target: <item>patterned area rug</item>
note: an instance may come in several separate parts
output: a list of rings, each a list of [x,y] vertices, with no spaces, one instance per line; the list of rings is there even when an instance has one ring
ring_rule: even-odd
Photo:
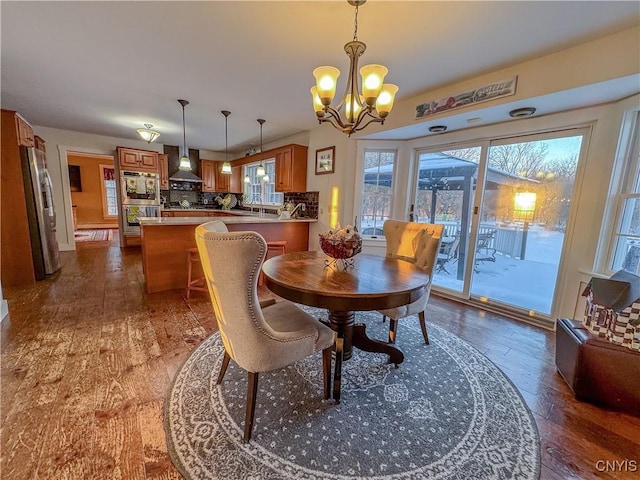
[[[100,229],[96,230],[79,230],[74,233],[75,242],[107,242],[111,240],[113,231],[110,229]]]
[[[242,444],[247,374],[232,361],[221,386],[215,386],[224,348],[217,333],[205,340],[191,355],[179,371],[165,403],[165,428],[171,459],[186,479],[252,480],[307,479],[375,479],[379,480],[438,479],[538,479],[540,466],[539,438],[534,420],[518,391],[497,367],[467,343],[435,325],[429,324],[430,346],[424,345],[417,318],[400,321],[397,346],[405,353],[405,360],[398,369],[386,363],[386,355],[354,351],[353,358],[343,364],[342,399],[339,405],[322,400],[321,355],[317,354],[282,370],[260,374],[253,436],[249,444]],[[358,312],[355,321],[367,323],[369,337],[385,339],[387,323],[382,325],[380,315],[374,312]],[[317,317],[327,317],[323,310],[303,307]]]

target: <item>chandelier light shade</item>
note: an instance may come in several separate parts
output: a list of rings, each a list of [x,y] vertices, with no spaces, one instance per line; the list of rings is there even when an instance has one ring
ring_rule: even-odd
[[[180,99],[177,101],[182,105],[183,128],[183,150],[182,155],[180,159],[179,168],[181,170],[191,170],[191,164],[188,152],[186,141],[186,131],[185,116],[184,107],[189,104],[189,101]]]
[[[314,69],[313,74],[316,80],[316,84],[311,90],[314,110],[320,123],[328,122],[336,128],[349,136],[354,132],[360,131],[373,122],[383,123],[392,109],[398,86],[391,84],[385,84],[384,80],[388,70],[385,66],[376,64],[365,65],[359,70],[362,86],[361,92],[358,77],[358,59],[366,51],[366,44],[357,40],[358,14],[358,7],[364,4],[367,0],[347,0],[349,4],[355,7],[354,32],[353,40],[344,45],[344,49],[350,60],[350,67],[344,94],[338,105],[332,106],[336,91],[337,82],[340,72],[337,68],[330,66],[322,66]]]
[[[152,130],[153,124],[144,123],[145,128],[141,128],[136,130],[136,131],[142,139],[148,143],[150,143],[157,139],[160,135],[160,133],[156,131]]]
[[[221,174],[232,174],[232,170],[231,165],[228,160],[228,130],[227,125],[228,121],[228,117],[231,113],[230,111],[224,110],[220,112],[225,116],[225,162],[223,162],[221,169]]]
[[[257,119],[257,121],[260,125],[260,151],[262,154],[263,148],[263,125],[266,121],[263,119]],[[266,176],[266,172],[261,159],[261,161],[256,171],[256,176],[261,178]]]

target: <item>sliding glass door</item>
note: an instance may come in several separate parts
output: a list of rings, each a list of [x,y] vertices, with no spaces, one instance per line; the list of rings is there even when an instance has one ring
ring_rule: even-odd
[[[565,235],[569,217],[570,204],[582,141],[582,135],[566,131],[562,136],[549,138],[540,137],[506,142],[492,142],[489,151],[475,247],[475,254],[470,295],[484,301],[493,301],[526,311],[533,316],[537,314],[550,315]]]
[[[435,270],[434,287],[460,297],[503,306],[534,316],[548,316],[551,312],[565,232],[568,224],[571,200],[584,131],[573,129],[549,134],[490,141],[477,145],[418,152],[416,165],[414,220],[427,223],[440,223],[446,227]]]

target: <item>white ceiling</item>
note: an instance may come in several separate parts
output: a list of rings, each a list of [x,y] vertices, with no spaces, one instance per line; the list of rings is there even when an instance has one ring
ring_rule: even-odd
[[[353,7],[342,1],[117,2],[1,2],[1,108],[18,110],[34,125],[126,138],[138,139],[135,130],[150,122],[161,134],[159,143],[182,145],[182,113],[177,98],[191,101],[185,110],[187,143],[190,147],[224,152],[224,118],[220,110],[229,109],[229,150],[240,152],[251,143],[259,144],[258,118],[264,118],[264,144],[317,126],[311,105],[312,70],[318,65],[335,65],[345,77],[349,63],[342,46],[353,37]],[[540,56],[638,25],[640,20],[640,1],[569,1],[565,2],[483,1],[458,2],[370,0],[360,8],[358,38],[369,46],[360,63],[382,63],[390,69],[386,81],[400,85],[398,100]],[[596,88],[612,97],[624,96],[633,85],[628,83]],[[389,138],[411,138],[423,133],[409,128],[387,133]]]

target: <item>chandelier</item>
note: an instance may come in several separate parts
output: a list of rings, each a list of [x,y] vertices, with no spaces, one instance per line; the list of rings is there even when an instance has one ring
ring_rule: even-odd
[[[154,125],[146,123],[143,125],[147,128],[140,128],[135,131],[140,135],[143,140],[147,141],[147,143],[151,143],[160,136],[160,133],[151,129]]]
[[[311,88],[315,113],[320,123],[328,122],[336,128],[349,136],[353,133],[363,129],[371,123],[376,122],[383,124],[392,108],[395,96],[398,90],[398,86],[391,84],[383,84],[384,78],[389,69],[382,65],[372,64],[363,66],[359,71],[362,79],[362,93],[360,93],[358,77],[358,59],[366,50],[365,43],[358,41],[357,35],[358,19],[358,7],[364,4],[367,0],[347,0],[349,4],[355,7],[354,28],[353,40],[345,44],[344,49],[350,60],[350,66],[344,95],[339,104],[334,107],[331,103],[335,95],[337,79],[341,72],[336,68],[331,66],[322,66],[315,69],[313,74],[316,79],[316,86]],[[344,109],[344,119],[340,113]]]

